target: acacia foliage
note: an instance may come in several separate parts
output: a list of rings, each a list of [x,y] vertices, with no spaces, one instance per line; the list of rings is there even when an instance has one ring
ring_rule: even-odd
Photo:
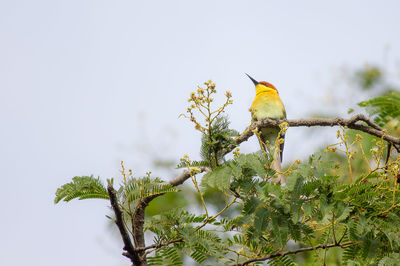
[[[366,107],[370,114],[374,117],[374,121],[380,125],[385,126],[388,122],[392,121],[395,125],[396,129],[399,123],[400,111],[399,105],[400,107],[400,93],[395,91],[390,91],[384,95],[376,97],[372,99],[364,101],[359,103],[359,106]]]
[[[229,121],[221,115],[230,103],[230,93],[226,93],[228,101],[215,112],[209,109],[205,119],[207,125],[203,126],[193,117],[196,105],[210,108],[211,96],[216,91],[213,82],[206,82],[207,89],[199,90],[197,95],[190,96],[195,107],[188,109],[190,119],[195,121],[196,128],[202,132],[202,161],[191,161],[187,155],[183,157],[178,167],[187,168],[196,193],[201,200],[201,212],[190,209],[169,208],[145,219],[144,229],[153,239],[152,244],[147,247],[145,256],[149,265],[182,265],[190,258],[200,265],[234,265],[266,263],[270,265],[323,264],[327,261],[355,265],[395,265],[400,262],[400,231],[399,155],[393,153],[385,165],[386,144],[382,139],[358,134],[343,128],[338,131],[339,143],[328,146],[326,150],[313,154],[305,162],[295,161],[286,169],[287,185],[283,186],[270,182],[276,173],[270,166],[273,158],[264,151],[242,155],[237,148],[231,160],[224,159],[224,149],[234,143],[235,131],[229,129]],[[135,209],[142,200],[159,196],[163,198],[165,193],[179,193],[177,188],[147,174],[144,178],[135,178],[123,168],[123,181],[118,190],[118,202],[124,214],[125,225],[135,230],[133,223]],[[75,177],[73,181],[59,188],[56,193],[56,203],[62,200],[68,201],[74,198],[101,198],[108,199],[107,190],[97,177]],[[377,107],[372,111],[383,127],[391,121],[399,119],[400,102],[393,100],[393,94],[365,102],[361,105]],[[209,190],[225,201],[222,208],[216,209],[206,202]],[[208,166],[211,170],[203,175],[199,182],[199,166]],[[108,180],[108,185],[113,185],[113,180]]]

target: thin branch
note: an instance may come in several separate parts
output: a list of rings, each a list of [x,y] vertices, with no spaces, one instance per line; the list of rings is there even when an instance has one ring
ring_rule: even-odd
[[[318,249],[326,249],[334,247],[338,247],[345,248],[345,247],[359,244],[358,242],[345,242],[347,243],[339,244],[341,243],[325,244],[327,245],[321,244],[313,247],[301,248],[296,250],[284,252],[279,252],[266,256],[267,257],[255,258],[251,259],[236,265],[248,265],[248,264],[260,261],[264,261],[277,257],[286,256],[292,254],[296,254],[298,253],[312,251]]]
[[[323,265],[326,266],[326,260],[327,250],[329,249],[325,248],[324,251]],[[329,228],[328,233],[325,246],[326,246],[329,240],[329,236],[331,231]],[[334,243],[335,245],[337,244],[335,243]],[[315,250],[314,248],[313,250]]]
[[[184,239],[177,239],[175,240],[171,240],[171,241],[158,244],[154,244],[150,246],[144,248],[145,250],[149,249],[153,249],[151,250],[146,251],[144,255],[146,256],[152,252],[160,248],[168,246],[171,244],[182,242],[184,242]]]
[[[193,183],[196,189],[199,194],[201,201],[205,211],[207,219],[209,218],[208,210],[202,193],[201,193],[200,189],[198,185],[198,183],[194,174],[192,174],[191,177]]]
[[[171,186],[176,186],[180,185],[185,182],[185,181],[191,177],[191,171],[187,170],[186,170],[180,174],[176,177],[168,182],[168,184],[173,185]],[[212,170],[208,167],[202,166],[198,166],[200,167],[194,167],[200,171],[198,173],[209,171],[211,171]]]
[[[110,198],[110,202],[116,218],[115,222],[120,232],[124,245],[123,249],[127,252],[123,253],[123,255],[127,257],[132,261],[133,265],[142,265],[141,262],[142,261],[137,252],[135,252],[134,248],[131,241],[130,237],[124,224],[122,216],[122,212],[119,206],[117,198],[115,189],[109,184],[107,188],[108,193]]]
[[[360,120],[365,122],[366,123],[371,127],[377,129],[375,130],[384,131],[384,129],[379,126],[363,115],[361,114],[354,116],[356,117]]]
[[[167,246],[174,243],[182,242],[185,241],[181,238],[182,239],[177,239],[166,242],[163,242],[158,244],[154,244],[146,247],[137,248],[134,250],[140,251],[144,251],[150,249],[156,249]]]
[[[228,204],[218,213],[212,217],[208,217],[203,223],[203,224],[199,226],[194,230],[196,231],[200,230],[202,228],[206,225],[207,225],[208,222],[213,220],[215,219],[227,209],[233,204],[236,202],[237,197],[233,197],[235,198]]]
[[[301,127],[324,126],[341,126],[346,127],[360,131],[364,132],[377,137],[382,138],[389,143],[392,143],[396,148],[399,153],[400,151],[400,139],[393,136],[387,134],[384,130],[362,114],[358,114],[348,119],[340,118],[313,118],[307,119],[285,120],[281,120],[265,119],[261,121],[254,122],[249,129],[245,131],[242,135],[235,140],[235,144],[228,147],[225,152],[227,153],[231,151],[238,145],[247,140],[254,134],[252,130],[268,127],[276,127],[283,122],[287,122],[289,127]],[[361,122],[364,122],[368,125],[361,124]]]
[[[341,238],[339,239],[338,244],[342,243],[341,242],[344,238],[346,234],[348,229],[346,228],[348,227],[346,227],[344,232]]]
[[[335,229],[335,213],[332,211],[331,210],[332,214],[332,227],[333,235],[334,243],[336,244],[338,243],[336,238]]]

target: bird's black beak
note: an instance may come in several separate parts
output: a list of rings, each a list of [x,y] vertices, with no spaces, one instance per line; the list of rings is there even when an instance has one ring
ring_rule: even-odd
[[[259,82],[257,81],[249,75],[246,73],[245,73],[252,81],[254,83],[255,87]]]

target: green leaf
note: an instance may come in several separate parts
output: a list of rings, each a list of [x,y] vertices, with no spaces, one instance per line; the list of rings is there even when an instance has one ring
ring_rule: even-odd
[[[394,91],[386,94],[366,101],[360,102],[359,106],[366,108],[370,115],[374,117],[374,121],[380,125],[383,126],[391,120],[395,119],[397,120],[396,127],[397,127],[399,123],[400,113],[400,92]]]
[[[177,250],[175,247],[166,247],[164,248],[163,248],[158,251],[161,255],[163,260],[162,259],[162,264],[158,264],[160,265],[177,266],[183,265],[183,263],[182,259]]]
[[[189,166],[185,161],[180,162],[176,167],[176,169],[178,169],[190,167],[194,167],[207,166],[207,167],[211,165],[210,164],[208,161],[204,161],[205,160],[201,161],[192,161]]]
[[[205,191],[208,188],[212,188],[223,192],[229,190],[231,176],[232,174],[232,168],[227,165],[215,168],[213,171],[207,173],[202,177],[201,186]]]
[[[300,198],[301,193],[303,184],[303,179],[300,175],[296,180],[296,182],[293,188],[293,196],[291,197],[290,212],[292,215],[292,221],[293,223],[297,223],[299,219],[300,214],[300,210],[302,205],[303,200],[301,199]]]
[[[56,192],[56,196],[54,202],[57,203],[62,200],[67,202],[73,199],[77,198],[81,200],[83,199],[96,198],[105,199],[109,199],[109,196],[107,190],[100,180],[99,178],[95,178],[92,176],[81,176],[83,177],[75,176],[72,182],[65,184],[59,188],[58,188]]]
[[[255,172],[256,175],[262,178],[266,177],[267,171],[265,167],[267,163],[267,161],[262,153],[251,153],[249,154],[242,154],[238,156],[235,160],[239,166],[243,169],[245,168],[250,169]]]
[[[127,199],[131,202],[147,197],[152,196],[164,194],[170,192],[179,192],[178,188],[169,184],[165,183],[161,180],[157,178],[152,179],[148,177],[141,178],[132,178],[128,180],[125,190]]]
[[[366,66],[366,67],[356,72],[355,77],[362,89],[366,90],[370,89],[381,81],[383,75],[379,67],[373,66]]]
[[[254,212],[258,205],[259,205],[260,201],[259,199],[253,196],[251,198],[245,202],[244,201],[243,212],[244,214],[248,215]]]
[[[200,154],[203,160],[209,162],[209,165],[213,167],[217,166],[222,160],[224,156],[224,150],[230,145],[235,145],[234,138],[239,135],[239,132],[229,128],[230,123],[227,116],[218,116],[212,123],[210,130],[207,134],[202,135],[201,143],[201,147]]]
[[[269,216],[268,210],[264,208],[258,208],[255,214],[254,224],[254,228],[258,231],[261,232],[265,230],[266,230],[267,227],[269,222],[268,216]]]
[[[272,235],[281,247],[287,246],[286,245],[288,233],[288,229],[286,225],[286,220],[285,222],[284,217],[275,216],[273,217],[272,218],[272,224],[273,228]]]
[[[378,265],[381,266],[395,266],[399,265],[400,259],[400,255],[399,253],[395,253],[384,257],[380,260],[379,259]]]

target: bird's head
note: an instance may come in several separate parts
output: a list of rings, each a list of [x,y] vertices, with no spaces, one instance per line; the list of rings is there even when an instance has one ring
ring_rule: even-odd
[[[271,89],[276,91],[277,92],[278,92],[274,85],[271,84],[271,83],[264,81],[259,81],[261,82],[256,81],[256,80],[246,73],[245,73],[252,81],[256,87],[256,91],[259,90]]]

